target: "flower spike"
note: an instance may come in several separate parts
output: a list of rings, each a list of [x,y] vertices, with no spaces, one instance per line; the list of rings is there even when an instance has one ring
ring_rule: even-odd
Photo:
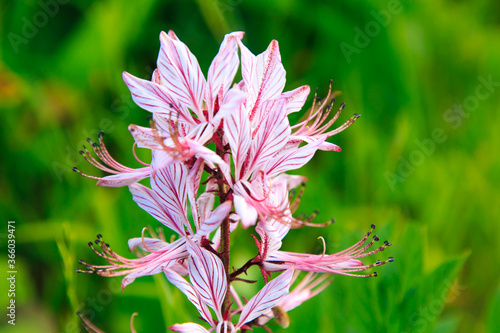
[[[89,139],[79,152],[88,163],[109,175],[101,177],[84,174],[75,166],[74,171],[88,178],[96,179],[99,186],[128,186],[135,203],[160,225],[157,233],[139,222],[140,236],[128,240],[128,247],[137,256],[131,259],[116,253],[100,234],[89,245],[92,251],[106,262],[94,265],[80,259],[82,267],[76,272],[112,277],[123,276],[122,289],[139,277],[163,273],[169,282],[178,288],[197,309],[204,323],[179,323],[167,327],[173,332],[224,333],[246,332],[259,325],[270,332],[266,325],[271,320],[285,329],[291,323],[289,312],[322,291],[332,282],[334,274],[358,277],[375,277],[378,273],[366,271],[393,261],[393,256],[384,260],[366,259],[392,245],[373,234],[374,226],[355,244],[337,253],[328,254],[325,238],[319,236],[324,248],[320,254],[297,253],[280,250],[289,229],[307,226],[323,227],[333,223],[333,219],[320,223],[315,222],[320,211],[295,216],[305,190],[306,177],[286,174],[308,163],[318,150],[341,152],[340,147],[326,140],[351,126],[360,115],[355,114],[336,127],[345,104],[334,110],[338,92],[333,90],[331,79],[326,98],[319,98],[317,88],[311,106],[297,125],[290,124],[289,115],[302,109],[311,90],[307,84],[285,92],[286,72],[282,64],[278,41],[272,40],[264,52],[255,56],[242,42],[244,33],[239,31],[226,34],[205,76],[192,51],[171,31],[161,32],[157,66],[149,81],[123,71],[123,79],[135,103],[150,113],[149,126],[128,125],[134,142],[132,154],[139,164],[139,168],[126,167],[111,156],[100,132],[96,143]],[[232,254],[240,244],[232,237],[240,227],[249,230],[258,250],[243,265],[234,267]],[[245,276],[256,265],[262,274],[263,286],[250,300],[239,296],[236,286],[259,282]],[[139,160],[136,148],[147,149],[151,152],[151,160]],[[102,332],[85,317],[79,313],[88,332]],[[240,65],[242,78],[240,82],[233,82]],[[135,333],[132,314],[130,321],[131,332]],[[164,236],[169,231],[171,235],[169,242]]]

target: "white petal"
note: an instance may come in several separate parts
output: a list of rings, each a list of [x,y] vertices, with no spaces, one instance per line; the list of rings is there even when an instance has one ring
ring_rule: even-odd
[[[160,35],[161,46],[157,62],[163,86],[167,88],[173,98],[195,112],[201,121],[205,121],[202,111],[201,105],[205,88],[206,81],[202,73],[197,60],[184,43],[163,32]]]
[[[195,323],[185,323],[183,324],[175,324],[167,328],[170,330],[175,332],[186,333],[208,333],[210,332],[203,327],[202,326]]]
[[[233,195],[234,201],[235,210],[239,217],[242,225],[245,229],[250,226],[255,224],[258,216],[257,210],[253,207],[249,205],[243,197],[238,195]]]
[[[289,268],[284,272],[267,284],[248,302],[242,312],[238,323],[236,329],[240,328],[244,324],[256,318],[269,309],[275,306],[284,296],[288,294],[294,270],[293,268]]]
[[[188,260],[188,266],[190,279],[194,289],[205,303],[214,310],[220,322],[222,319],[222,306],[225,296],[227,288],[227,283],[226,276],[222,261],[214,254],[202,248],[187,238],[187,246],[190,256]]]

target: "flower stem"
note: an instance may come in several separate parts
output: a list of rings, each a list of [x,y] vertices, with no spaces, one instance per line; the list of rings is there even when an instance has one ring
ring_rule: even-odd
[[[221,225],[221,246],[222,248],[221,257],[224,268],[226,274],[227,288],[224,301],[222,308],[222,312],[223,314],[229,309],[230,305],[230,285],[231,281],[230,268],[230,226],[229,213],[223,221]],[[218,170],[217,174],[217,178],[219,181],[219,192],[220,204],[223,204],[227,199],[229,191],[229,188],[224,180],[223,174]],[[223,147],[217,147],[216,152],[220,157],[224,159],[225,152]],[[213,136],[216,137],[217,133]]]
[[[227,287],[225,299],[223,304],[222,313],[226,312],[230,305],[230,289],[231,278],[229,270],[230,260],[230,227],[229,216],[227,216],[222,223],[222,227],[221,231],[223,251],[222,254],[222,260],[224,268],[226,273]]]

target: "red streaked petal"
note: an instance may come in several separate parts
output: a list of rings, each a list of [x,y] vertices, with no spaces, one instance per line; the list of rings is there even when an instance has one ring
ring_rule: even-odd
[[[267,101],[262,104],[262,122],[258,123],[256,128],[253,133],[254,139],[251,145],[249,159],[251,164],[247,171],[247,174],[255,170],[259,170],[281,150],[288,141],[291,131],[286,113],[285,103],[284,99]]]
[[[205,161],[210,162],[217,164],[220,170],[225,177],[230,186],[232,185],[231,178],[230,169],[227,163],[219,156],[215,152],[195,141],[191,140],[186,140],[186,143],[195,154],[199,157],[203,158]]]
[[[130,185],[135,183],[149,176],[150,172],[150,167],[144,167],[136,170],[140,170],[139,172],[121,173],[121,174],[106,176],[102,178],[97,181],[97,186],[112,187],[120,187]]]
[[[161,201],[161,205],[165,211],[168,211],[174,220],[185,225],[188,229],[192,228],[187,218],[187,187],[186,185],[188,173],[187,169],[183,164],[175,163],[159,169],[151,176],[151,187]]]
[[[188,266],[190,279],[194,289],[205,303],[215,311],[218,320],[222,322],[222,306],[225,296],[227,288],[227,281],[222,261],[214,254],[202,248],[189,239],[187,239],[187,248],[190,255],[188,262]]]
[[[193,286],[189,283],[182,277],[176,272],[171,269],[166,268],[164,271],[165,275],[169,281],[171,283],[177,287],[191,302],[197,309],[204,319],[213,326],[214,324],[210,311],[204,302],[200,298],[196,291],[194,290]]]
[[[244,324],[256,318],[276,305],[284,296],[288,294],[293,275],[294,269],[290,268],[284,272],[267,284],[247,303],[242,312],[238,323],[236,329],[240,328]]]
[[[171,214],[171,210],[166,207],[164,200],[154,191],[141,184],[133,184],[129,185],[129,189],[133,196],[133,200],[143,209],[160,222],[180,235],[184,236],[185,232],[181,222],[177,218],[178,214]]]
[[[246,101],[246,94],[238,89],[233,88],[228,91],[220,108],[217,113],[211,121],[212,125],[216,128],[220,125],[221,120],[226,119],[231,115],[235,113],[242,108],[242,104]]]
[[[197,201],[198,191],[203,171],[204,165],[204,161],[202,158],[198,158],[193,166],[189,172],[187,180],[188,185],[187,190],[189,200],[191,207],[191,211],[197,231],[200,227],[200,220],[198,214],[198,210]]]
[[[167,328],[170,330],[175,332],[186,333],[208,333],[210,332],[203,327],[202,326],[195,323],[185,323],[183,324],[175,324]]]
[[[284,87],[286,79],[286,72],[281,62],[278,42],[273,40],[265,52],[255,56],[239,41],[242,60],[242,74],[248,96],[246,107],[249,113],[249,119],[253,120],[258,109],[263,102],[278,97]]]
[[[178,115],[180,121],[186,122],[191,124],[195,123],[185,106],[181,106],[175,99],[175,97],[166,87],[150,81],[138,78],[126,72],[123,72],[123,79],[127,85],[131,93],[133,101],[142,108],[150,112],[168,115],[175,119]]]
[[[202,236],[207,235],[216,229],[228,215],[232,208],[232,201],[227,201],[222,204],[218,206],[202,224],[200,229],[196,233],[197,236]]]
[[[208,72],[207,81],[207,88],[205,94],[205,98],[209,113],[213,114],[213,107],[215,99],[222,87],[223,96],[226,94],[232,83],[239,65],[238,50],[238,46],[237,42],[243,38],[244,32],[233,32],[229,34],[226,34],[218,52],[211,64]]]
[[[157,62],[163,86],[167,87],[172,97],[195,112],[200,120],[204,121],[206,120],[203,114],[201,105],[205,88],[206,82],[197,60],[184,43],[177,39],[175,35],[169,36],[165,32],[161,32],[160,36],[161,46]]]
[[[285,152],[276,157],[268,163],[263,169],[267,176],[271,178],[283,172],[290,170],[297,169],[301,167],[311,159],[321,144],[325,141],[325,137],[314,142],[302,147]]]
[[[136,125],[131,124],[128,128],[136,143],[138,147],[142,148],[157,149],[162,149],[161,145],[157,139],[163,134],[159,133],[156,136],[151,128],[144,127]]]
[[[286,99],[286,105],[287,115],[294,112],[301,110],[310,92],[310,87],[307,85],[305,85],[288,92],[282,93],[280,97]]]
[[[240,107],[232,114],[225,119],[224,124],[224,130],[229,144],[231,148],[232,156],[235,167],[235,178],[236,180],[240,179],[240,173],[250,147],[252,139],[250,124],[245,111]]]
[[[159,251],[166,247],[170,245],[161,239],[141,237],[135,237],[137,238],[132,238],[128,240],[128,244],[130,251],[132,251],[137,247],[138,247],[144,251]],[[143,245],[145,244],[146,246]]]

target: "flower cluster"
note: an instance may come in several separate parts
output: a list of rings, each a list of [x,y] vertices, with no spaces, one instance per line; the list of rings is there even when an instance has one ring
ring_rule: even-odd
[[[123,77],[136,104],[153,114],[150,128],[130,124],[129,129],[137,147],[151,150],[151,163],[138,162],[144,167],[130,168],[119,163],[107,152],[101,132],[98,142],[90,142],[97,158],[85,148],[80,152],[89,163],[110,174],[102,178],[87,175],[75,168],[82,175],[97,179],[99,186],[128,187],[136,204],[177,235],[169,241],[151,232],[152,237],[142,236],[128,240],[130,249],[140,248],[146,255],[132,260],[115,253],[99,234],[91,248],[108,262],[105,266],[79,262],[86,267],[81,272],[98,274],[102,276],[123,276],[122,289],[141,276],[163,273],[170,282],[182,291],[198,310],[209,328],[193,323],[175,324],[169,328],[177,332],[234,332],[264,325],[273,318],[284,327],[288,326],[287,312],[322,291],[331,281],[326,273],[368,277],[377,273],[359,275],[355,273],[390,262],[392,258],[367,264],[360,260],[386,248],[390,243],[372,247],[379,240],[377,236],[370,237],[373,227],[359,242],[336,254],[310,254],[289,252],[280,250],[283,239],[291,228],[329,225],[311,222],[316,214],[306,217],[293,216],[302,195],[305,177],[286,174],[288,170],[298,169],[310,160],[317,150],[340,151],[340,147],[326,140],[352,124],[359,115],[355,115],[337,128],[331,128],[344,106],[332,113],[334,101],[331,86],[327,97],[321,101],[315,94],[311,109],[299,123],[291,126],[287,116],[302,109],[311,89],[306,85],[284,93],[285,70],[281,62],[278,42],[273,40],[266,51],[256,56],[242,43],[243,32],[234,32],[226,35],[205,77],[195,57],[171,30],[160,35],[161,46],[155,71],[151,80],[142,80],[124,71]],[[240,268],[230,271],[230,233],[238,227],[255,231],[256,255]],[[259,266],[266,285],[246,303],[242,301],[231,282],[244,280],[239,276],[253,266]],[[290,288],[299,276],[300,271],[308,272],[291,292]],[[232,83],[240,65],[241,54],[241,82]],[[150,178],[150,186],[139,184],[145,178]],[[272,272],[281,272],[278,276],[270,280]]]

